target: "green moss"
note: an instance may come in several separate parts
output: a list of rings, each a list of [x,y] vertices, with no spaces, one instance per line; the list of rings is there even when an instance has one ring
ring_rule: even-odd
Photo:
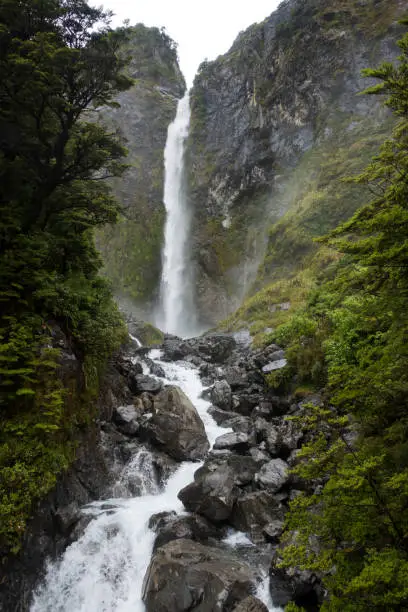
[[[164,340],[164,336],[163,332],[151,324],[147,322],[143,322],[140,326],[137,331],[139,340],[141,341],[143,345],[148,346],[161,345]]]

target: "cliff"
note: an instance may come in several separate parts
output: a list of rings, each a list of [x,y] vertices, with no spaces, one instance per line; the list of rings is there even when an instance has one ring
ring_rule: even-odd
[[[178,65],[176,44],[161,30],[139,24],[128,31],[128,39],[122,53],[131,57],[127,72],[134,80],[133,87],[117,96],[118,107],[105,108],[98,114],[103,123],[121,134],[128,151],[127,163],[129,167],[125,175],[118,181],[114,181],[114,191],[123,206],[121,221],[115,226],[106,226],[98,237],[98,246],[103,257],[105,273],[112,283],[116,296],[130,299],[132,303],[141,306],[151,303],[160,281],[161,267],[161,251],[165,213],[163,202],[164,166],[163,156],[167,135],[168,126],[174,118],[178,99],[182,96],[185,90],[185,82]]]
[[[338,177],[359,171],[389,132],[391,120],[373,97],[357,95],[371,83],[361,75],[361,70],[396,57],[396,21],[403,11],[403,2],[386,0],[361,2],[314,0],[286,0],[269,18],[241,33],[227,54],[201,65],[192,90],[192,118],[187,157],[191,206],[195,209],[193,236],[197,283],[197,302],[201,318],[210,325],[225,317],[241,304],[243,299],[274,280],[287,279],[310,265],[310,259],[318,251],[312,240],[348,217],[361,203],[358,191],[338,182]],[[276,303],[285,303],[291,298],[278,292]]]

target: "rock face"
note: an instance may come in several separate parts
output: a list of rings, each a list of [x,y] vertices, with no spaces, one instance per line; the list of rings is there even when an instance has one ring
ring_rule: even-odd
[[[357,96],[371,82],[360,75],[362,69],[396,57],[396,22],[404,9],[404,3],[399,0],[371,0],[338,4],[335,0],[285,0],[271,16],[241,33],[228,53],[200,66],[191,94],[192,115],[187,157],[191,203],[194,209],[193,248],[196,262],[197,302],[203,320],[212,326],[238,307],[250,288],[262,262],[259,284],[269,277],[284,278],[300,264],[301,259],[318,248],[312,242],[313,236],[323,233],[352,214],[360,202],[359,193],[343,198],[333,177],[339,173],[339,159],[345,172],[355,173],[356,168],[364,167],[366,155],[374,154],[389,129],[383,129],[385,116],[375,96]],[[305,201],[293,227],[281,223],[268,241],[267,234],[269,226],[298,204]],[[324,172],[330,156],[336,156],[327,177]],[[291,306],[286,301],[274,307],[284,310]],[[359,149],[359,160],[352,152]],[[315,197],[306,199],[312,190]]]
[[[124,138],[129,154],[126,162],[131,166],[124,176],[112,186],[123,208],[123,218],[118,225],[105,227],[99,234],[97,243],[104,260],[106,273],[111,281],[123,307],[127,310],[132,310],[131,304],[141,306],[140,314],[149,313],[147,306],[151,304],[160,281],[161,257],[165,211],[162,200],[164,179],[164,152],[168,127],[175,117],[178,99],[182,97],[185,90],[185,81],[179,69],[175,44],[162,30],[138,25],[128,30],[128,40],[122,51],[131,57],[128,71],[130,76],[135,79],[135,84],[128,90],[118,95],[119,108],[106,108],[99,111],[99,119],[110,128],[119,131]]]
[[[234,608],[236,604],[247,597],[254,588],[255,578],[249,567],[243,562],[239,561],[229,554],[219,549],[201,545],[188,539],[180,539],[171,542],[158,549],[155,553],[146,574],[143,592],[143,597],[148,612],[189,612],[195,611],[206,612],[220,612]]]
[[[209,449],[209,445],[203,424],[194,406],[179,387],[166,387],[155,397],[152,410],[152,416],[142,424],[143,434],[152,442],[176,460],[198,460],[203,458]]]

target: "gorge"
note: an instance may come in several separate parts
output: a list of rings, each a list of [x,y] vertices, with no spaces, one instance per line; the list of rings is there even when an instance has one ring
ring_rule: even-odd
[[[1,189],[0,214],[0,612],[233,612],[403,610],[408,607],[407,347],[408,48],[405,0],[284,0],[273,14],[239,34],[228,52],[202,64],[189,90],[178,64],[177,46],[163,29],[141,25],[109,28],[109,15],[76,0],[25,1],[20,15],[7,2],[0,10],[2,24],[0,70]]]

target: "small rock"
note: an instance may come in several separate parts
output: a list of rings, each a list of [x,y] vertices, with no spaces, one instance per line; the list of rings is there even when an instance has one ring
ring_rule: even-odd
[[[134,405],[129,405],[127,406],[120,406],[115,409],[113,415],[113,419],[117,426],[120,431],[126,435],[133,436],[137,434],[139,430],[139,424],[138,420],[140,415]]]
[[[289,474],[289,467],[287,463],[281,459],[274,459],[263,465],[256,477],[256,481],[271,492],[277,492],[287,483],[290,477]]]
[[[280,537],[283,531],[284,526],[284,522],[279,520],[275,520],[265,525],[263,529],[263,533],[267,541],[273,543],[278,543]]]
[[[264,366],[262,367],[262,371],[264,374],[268,374],[272,372],[273,371],[278,370],[284,368],[287,364],[287,360],[285,359],[281,359],[276,361],[270,362]]]
[[[248,434],[239,432],[237,433],[227,433],[218,437],[215,442],[213,447],[215,450],[226,449],[239,451],[244,452],[249,449],[248,439],[249,441]]]
[[[229,410],[231,406],[231,399],[232,395],[230,386],[225,379],[220,381],[216,381],[211,391],[211,400],[214,405],[225,410]]]

